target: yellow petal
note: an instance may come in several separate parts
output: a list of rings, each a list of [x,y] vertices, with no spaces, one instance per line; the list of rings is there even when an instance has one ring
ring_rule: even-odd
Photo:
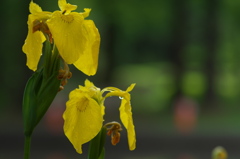
[[[101,111],[101,108],[95,100],[91,98],[85,93],[78,89],[74,89],[70,94],[69,100],[66,104],[66,109],[63,115],[64,121],[65,119],[64,126],[64,132],[65,134],[73,145],[77,152],[81,154],[82,152],[82,144],[83,144],[89,141],[97,135],[100,130],[102,126],[103,118]]]
[[[127,91],[123,91],[115,87],[107,87],[103,89],[102,92],[109,92],[103,97],[105,98],[113,96],[124,97],[126,98],[128,94]],[[128,88],[129,90],[129,87]]]
[[[75,67],[76,67],[84,73],[90,76],[91,75],[95,75],[98,65],[98,59],[100,43],[100,35],[97,28],[92,20],[84,20],[82,30],[83,39],[85,39],[85,45],[82,47],[83,51],[78,60],[74,63]]]
[[[128,94],[129,96],[127,98],[123,98],[121,104],[120,109],[119,107],[120,113],[120,118],[124,126],[127,130],[128,142],[129,148],[130,150],[134,150],[136,147],[136,137],[135,130],[132,117],[132,114],[130,101],[130,94]],[[129,100],[127,100],[128,98]]]
[[[35,71],[37,68],[38,63],[41,55],[42,53],[42,43],[46,40],[42,32],[35,30],[33,32],[35,21],[39,21],[40,23],[50,18],[51,14],[51,12],[43,12],[40,6],[35,3],[31,1],[29,7],[29,9],[32,14],[29,15],[27,25],[28,23],[28,34],[24,44],[22,48],[23,52],[26,54],[27,58],[27,65],[31,70]]]
[[[66,3],[67,4],[66,0],[58,0],[58,5],[61,11],[62,9],[62,12],[65,8]]]
[[[105,92],[110,91],[103,97],[105,98],[113,96],[117,96],[121,98],[125,98],[125,99],[130,101],[130,94],[128,92],[132,91],[132,90],[135,86],[136,84],[134,83],[132,84],[128,87],[126,91],[123,91],[115,87],[107,87],[102,90],[102,92]]]
[[[104,100],[102,96],[102,94],[100,88],[96,87],[93,83],[86,79],[85,82],[85,87],[81,86],[79,86],[80,90],[84,92],[88,93],[89,96],[95,100],[98,104],[102,106],[103,104],[103,100]]]
[[[126,91],[123,91],[117,88],[113,87],[107,87],[102,90],[102,92],[109,91],[111,91],[105,95],[104,98],[104,99],[108,97],[115,96],[119,96],[121,100],[121,105],[119,109],[120,113],[120,118],[124,126],[127,130],[128,140],[129,148],[130,150],[134,150],[136,147],[136,137],[135,130],[133,122],[131,107],[131,102],[130,104],[131,96],[128,92],[129,92],[134,88],[135,84],[131,84],[127,89]]]
[[[89,8],[84,8],[84,11],[86,12],[81,13],[84,17],[85,18],[89,16],[91,9]]]
[[[115,96],[121,97],[121,99],[124,95],[125,97],[126,92],[121,90],[117,91],[112,91],[107,93],[104,97],[105,98]]]
[[[76,5],[72,5],[72,4],[66,2],[66,0],[59,0],[58,3],[58,5],[61,11],[64,11],[64,13],[68,14],[72,11],[77,9],[77,6]]]
[[[73,12],[67,15],[63,15],[60,11],[54,11],[51,18],[47,22],[48,26],[52,34],[55,43],[58,49],[60,54],[65,61],[69,64],[76,62],[83,53],[84,47],[86,42],[86,38],[83,36],[82,31],[83,16],[79,13]]]
[[[37,67],[40,57],[42,53],[42,44],[45,40],[45,38],[43,34],[39,31],[37,31],[33,33],[33,22],[36,18],[36,16],[30,14],[28,18],[28,34],[24,44],[22,48],[23,52],[26,54],[27,58],[27,65],[29,68],[30,69],[34,71],[38,68]]]
[[[117,91],[123,91],[115,87],[107,87],[102,90],[103,92],[110,91],[110,92],[114,91],[117,92],[115,91],[119,92]]]
[[[128,92],[132,91],[136,84],[135,83],[131,84],[127,89],[126,92]]]
[[[85,85],[85,87],[90,88],[91,87],[95,87],[95,85],[87,79],[86,79],[84,83]]]
[[[130,99],[131,101],[131,95],[127,92],[129,92],[134,88],[135,84],[131,84],[124,93],[121,94],[121,105],[119,109],[120,113],[120,118],[124,126],[127,130],[128,142],[129,148],[130,150],[134,150],[136,147],[136,139],[135,128],[133,123],[132,112],[131,104]]]
[[[103,105],[101,105],[101,113],[103,117],[105,114],[105,106]]]
[[[32,1],[31,0],[29,7],[30,14],[31,12],[32,14],[35,13],[42,12],[42,11],[41,7]]]

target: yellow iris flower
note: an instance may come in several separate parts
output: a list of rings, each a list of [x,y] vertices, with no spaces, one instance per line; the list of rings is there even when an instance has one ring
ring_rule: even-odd
[[[56,45],[61,56],[67,64],[73,64],[80,70],[84,73],[88,75],[95,75],[98,65],[98,57],[100,42],[100,36],[97,28],[92,20],[84,20],[88,16],[91,10],[85,8],[83,13],[73,12],[72,11],[77,9],[77,5],[72,5],[66,2],[66,0],[58,0],[60,11],[48,12],[42,11],[41,7],[31,1],[29,6],[30,14],[28,18],[28,33],[27,37],[23,46],[23,51],[27,56],[27,65],[31,70],[35,71],[42,53],[42,44],[47,38]]]
[[[104,101],[107,97],[114,96],[119,96],[121,100],[121,104],[119,109],[120,111],[120,118],[123,124],[127,130],[129,149],[133,151],[136,147],[136,137],[135,130],[133,122],[132,115],[130,100],[131,98],[129,92],[134,88],[135,84],[130,85],[126,91],[123,91],[117,88],[113,87],[107,87],[102,90],[98,89],[91,81],[85,80],[85,86],[80,86],[76,89],[71,92],[69,96],[69,100],[66,104],[66,109],[63,115],[64,121],[65,119],[64,126],[64,130],[65,134],[73,145],[77,152],[81,154],[82,152],[82,144],[88,142],[96,136],[99,132],[101,130],[104,119],[103,118],[105,111]],[[107,92],[106,95],[103,96],[104,92]]]

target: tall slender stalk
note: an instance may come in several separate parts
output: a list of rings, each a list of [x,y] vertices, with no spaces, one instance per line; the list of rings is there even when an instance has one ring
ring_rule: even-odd
[[[30,157],[30,148],[31,140],[31,136],[25,136],[24,147],[24,159],[29,159]]]

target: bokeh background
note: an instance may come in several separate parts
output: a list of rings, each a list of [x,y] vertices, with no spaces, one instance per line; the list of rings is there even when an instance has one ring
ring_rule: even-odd
[[[239,114],[240,84],[240,0],[149,0],[145,1],[133,0],[68,0],[69,3],[78,5],[77,11],[82,12],[84,8],[93,8],[88,19],[94,20],[102,38],[98,72],[96,76],[88,77],[73,67],[71,69],[73,76],[64,90],[59,93],[44,118],[37,127],[33,135],[31,151],[32,159],[57,159],[86,158],[88,144],[84,145],[84,155],[77,154],[70,143],[64,135],[62,129],[62,115],[69,92],[83,83],[86,78],[94,82],[96,86],[103,88],[107,86],[114,86],[125,90],[132,82],[137,84],[132,93],[132,101],[133,113],[137,136],[137,150],[130,152],[127,145],[126,131],[122,132],[121,142],[116,146],[111,146],[109,138],[106,144],[106,158],[125,159],[192,159],[211,158],[211,150],[218,145],[224,146],[228,152],[231,159],[239,158],[240,136],[240,118]],[[30,0],[19,1],[15,0],[1,1],[1,41],[0,66],[1,70],[0,113],[0,159],[23,158],[23,149],[24,141],[21,111],[22,96],[26,82],[33,72],[26,67],[26,58],[21,49],[27,34],[27,17],[29,13],[28,9]],[[105,102],[106,112],[105,121],[120,121],[118,109],[119,99],[113,97]],[[58,10],[57,0],[34,0],[43,10],[50,11]]]

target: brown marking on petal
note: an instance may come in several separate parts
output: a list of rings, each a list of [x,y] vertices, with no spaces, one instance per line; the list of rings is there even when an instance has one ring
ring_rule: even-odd
[[[62,12],[63,16],[66,12],[66,10],[65,10]]]
[[[42,24],[39,20],[35,20],[34,22],[33,20],[33,26],[32,31],[33,33],[37,31],[41,31],[40,30]]]
[[[48,26],[47,25],[44,21],[36,20],[34,21],[33,22],[33,27],[32,29],[33,33],[37,31],[41,31],[46,37],[49,37],[46,39],[49,39],[50,43],[53,43],[53,40],[52,35],[50,31]]]
[[[85,111],[88,106],[89,102],[89,100],[85,97],[83,97],[79,99],[77,103],[77,107],[76,105],[78,111],[83,112]]]
[[[72,23],[74,20],[74,16],[70,14],[66,15],[61,15],[61,18],[63,22],[68,23]]]

